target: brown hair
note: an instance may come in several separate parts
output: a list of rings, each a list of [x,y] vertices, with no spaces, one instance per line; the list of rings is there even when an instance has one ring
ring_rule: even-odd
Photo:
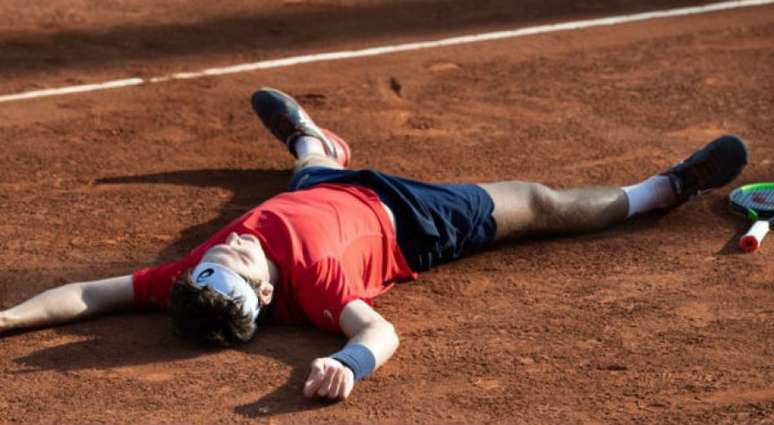
[[[191,279],[191,274],[188,270],[180,276],[171,287],[169,310],[174,331],[179,335],[204,345],[225,347],[249,342],[255,335],[257,327],[249,314],[244,314],[242,310],[243,298],[229,300],[221,294],[207,287],[202,288],[194,284]]]

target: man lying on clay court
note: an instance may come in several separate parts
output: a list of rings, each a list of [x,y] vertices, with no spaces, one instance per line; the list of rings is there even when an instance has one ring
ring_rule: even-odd
[[[0,331],[53,325],[113,311],[150,306],[169,311],[176,333],[205,343],[224,346],[249,342],[264,323],[310,324],[322,330],[346,334],[348,342],[339,352],[314,360],[303,390],[304,395],[343,400],[349,396],[356,382],[372,373],[392,356],[400,342],[393,326],[371,307],[374,298],[390,289],[394,283],[415,280],[418,272],[475,252],[498,240],[538,234],[582,233],[603,229],[639,213],[678,206],[703,191],[727,184],[741,172],[747,161],[747,147],[735,136],[723,136],[665,172],[631,186],[554,190],[537,183],[510,181],[476,184],[427,184],[370,170],[347,170],[351,152],[346,142],[331,132],[318,127],[292,98],[277,90],[263,89],[253,94],[252,105],[265,126],[298,158],[288,192],[278,194],[229,224],[177,262],[141,269],[130,275],[89,282],[73,283],[46,291],[0,314]]]

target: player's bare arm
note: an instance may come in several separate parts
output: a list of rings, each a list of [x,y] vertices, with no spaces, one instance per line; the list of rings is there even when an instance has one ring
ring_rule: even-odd
[[[343,361],[332,357],[317,358],[312,362],[310,372],[304,386],[304,396],[309,397],[318,396],[333,399],[345,399],[350,395],[356,381],[356,374],[361,375],[369,374],[390,359],[398,347],[399,339],[394,327],[369,305],[359,299],[347,305],[341,315],[340,324],[342,330],[349,340],[343,350],[333,357],[343,358]]]
[[[7,310],[0,312],[0,331],[45,327],[52,326],[111,312],[130,309],[134,300],[131,274],[101,280],[82,282],[75,282],[47,290]]]

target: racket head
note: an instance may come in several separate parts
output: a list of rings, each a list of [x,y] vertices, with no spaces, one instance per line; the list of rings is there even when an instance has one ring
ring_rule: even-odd
[[[745,215],[751,220],[755,221],[760,220],[772,220],[774,217],[774,182],[763,182],[744,185],[732,191],[729,195],[729,200],[733,209],[739,213]]]

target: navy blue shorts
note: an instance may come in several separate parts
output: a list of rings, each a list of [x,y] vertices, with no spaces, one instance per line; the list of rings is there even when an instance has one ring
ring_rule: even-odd
[[[494,204],[489,194],[477,185],[469,184],[429,184],[372,170],[341,170],[322,167],[309,167],[295,174],[289,186],[290,191],[302,190],[323,183],[339,183],[360,185],[374,190],[384,204],[388,206],[395,216],[398,243],[410,267],[415,271],[424,271],[435,265],[455,259],[481,249],[495,238],[496,224],[492,215]]]

